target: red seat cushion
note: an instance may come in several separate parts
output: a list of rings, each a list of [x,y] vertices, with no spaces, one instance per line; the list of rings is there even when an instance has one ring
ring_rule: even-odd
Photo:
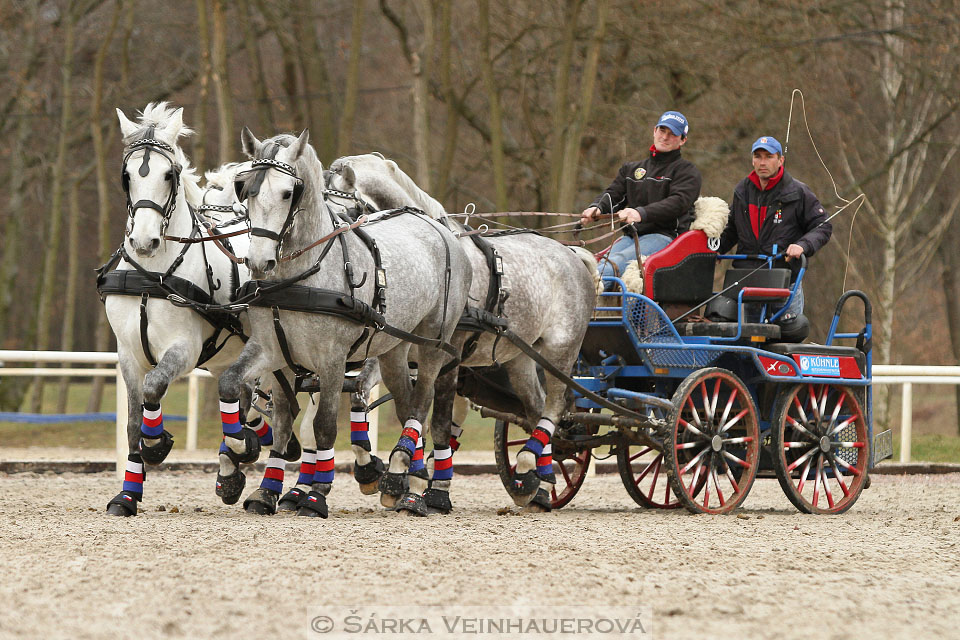
[[[680,263],[683,259],[695,254],[716,253],[708,247],[708,238],[702,230],[692,230],[684,233],[675,239],[665,248],[647,257],[643,267],[644,295],[654,300],[654,274],[657,269],[674,266]]]
[[[742,287],[743,301],[760,302],[768,302],[786,299],[790,296],[791,290],[784,288],[752,287]]]

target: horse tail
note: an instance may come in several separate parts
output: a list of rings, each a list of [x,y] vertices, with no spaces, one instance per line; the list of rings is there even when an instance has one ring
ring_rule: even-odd
[[[594,283],[595,290],[599,287],[600,277],[598,270],[598,264],[593,254],[588,250],[582,247],[570,247],[571,251],[577,256],[588,271]]]

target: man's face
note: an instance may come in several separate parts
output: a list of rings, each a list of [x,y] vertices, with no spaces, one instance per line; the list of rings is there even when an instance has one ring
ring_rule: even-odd
[[[783,156],[780,154],[772,154],[768,151],[764,149],[757,149],[753,154],[752,162],[754,170],[759,178],[766,180],[771,178],[776,175],[783,164]]]
[[[667,126],[656,126],[654,132],[654,146],[658,152],[669,152],[678,149],[686,142],[686,138],[675,135]]]

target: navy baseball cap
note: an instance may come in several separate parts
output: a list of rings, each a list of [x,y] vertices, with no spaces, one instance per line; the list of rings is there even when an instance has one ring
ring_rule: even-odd
[[[667,111],[661,115],[659,120],[656,125],[657,127],[662,126],[669,128],[675,135],[684,137],[688,134],[689,128],[687,119],[681,113],[674,111]]]
[[[770,136],[762,136],[754,142],[750,153],[752,153],[759,149],[763,149],[772,154],[782,154],[782,146],[778,140]]]

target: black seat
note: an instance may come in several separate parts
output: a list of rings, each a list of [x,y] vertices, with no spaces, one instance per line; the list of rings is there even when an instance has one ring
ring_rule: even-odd
[[[752,269],[732,268],[725,272],[723,290],[737,282],[740,283],[723,294],[728,297],[736,300],[741,289],[745,287],[755,287],[781,289],[788,289],[790,285],[791,270],[787,269],[761,269],[756,272]]]
[[[835,345],[823,345],[808,343],[772,343],[765,346],[765,349],[778,354],[788,356],[801,355],[855,357],[861,375],[866,375],[866,354],[855,347]]]
[[[678,332],[681,336],[716,337],[731,338],[737,335],[738,327],[738,322],[695,322],[691,323],[678,323],[676,327]],[[744,323],[742,327],[741,338],[745,340],[755,337],[767,340],[778,340],[781,336],[780,327],[776,324]]]

